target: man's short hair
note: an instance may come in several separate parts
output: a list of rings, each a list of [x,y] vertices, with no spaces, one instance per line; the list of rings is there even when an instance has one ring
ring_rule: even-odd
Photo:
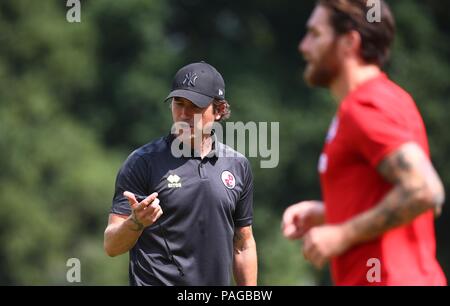
[[[213,104],[213,109],[214,113],[219,112],[221,116],[221,118],[217,121],[223,121],[229,119],[231,115],[231,108],[228,102],[229,101],[224,100],[214,99]]]
[[[367,19],[368,12],[372,7],[368,5],[368,0],[318,0],[317,4],[323,6],[329,10],[330,14],[330,23],[332,27],[337,35],[345,34],[353,30],[357,31],[360,34],[362,42],[361,49],[361,56],[364,61],[371,64],[375,64],[382,68],[388,60],[390,55],[390,49],[394,39],[395,33],[395,21],[392,13],[389,7],[384,0],[380,0],[381,14],[381,18],[380,22],[375,21],[371,22]]]

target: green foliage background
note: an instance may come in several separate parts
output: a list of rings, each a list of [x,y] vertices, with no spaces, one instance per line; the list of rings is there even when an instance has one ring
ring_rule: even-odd
[[[66,285],[67,259],[74,257],[82,262],[82,285],[128,284],[128,255],[109,259],[103,251],[103,236],[112,197],[116,172],[127,155],[136,148],[168,132],[171,125],[170,110],[161,102],[168,93],[174,73],[186,63],[204,60],[216,66],[227,82],[227,96],[232,106],[232,121],[280,122],[280,163],[276,169],[261,169],[257,158],[251,158],[255,179],[255,233],[259,255],[259,284],[264,285],[300,285],[329,284],[328,273],[314,271],[302,258],[299,243],[288,242],[280,236],[280,218],[285,207],[301,199],[320,198],[316,166],[326,130],[336,108],[327,91],[307,89],[301,78],[304,65],[296,47],[304,32],[304,26],[313,6],[313,1],[264,0],[232,1],[171,0],[81,1],[81,23],[68,23],[66,1],[5,0],[0,3],[0,285]],[[389,75],[413,95],[423,115],[428,130],[433,160],[450,195],[450,135],[447,131],[449,119],[450,75],[450,3],[433,0],[390,0],[397,20],[398,34],[391,62],[387,68]],[[437,220],[438,257],[450,277],[450,210],[445,207],[443,216]]]

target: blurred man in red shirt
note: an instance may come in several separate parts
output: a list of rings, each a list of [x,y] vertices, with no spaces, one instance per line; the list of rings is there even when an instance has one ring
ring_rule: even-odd
[[[427,137],[423,121],[411,96],[387,77],[381,69],[388,58],[390,49],[395,33],[395,22],[389,7],[383,1],[379,1],[379,20],[370,21],[371,8],[366,0],[319,0],[307,24],[307,33],[298,47],[307,63],[304,76],[309,85],[329,88],[338,103],[338,109],[330,127],[319,162],[319,170],[323,197],[323,201],[304,201],[291,206],[284,213],[282,227],[284,236],[290,239],[303,238],[303,251],[305,258],[321,269],[330,259],[333,282],[337,285],[446,285],[446,279],[436,258],[436,246],[434,228],[434,217],[440,213],[445,197],[443,185],[430,160]]]

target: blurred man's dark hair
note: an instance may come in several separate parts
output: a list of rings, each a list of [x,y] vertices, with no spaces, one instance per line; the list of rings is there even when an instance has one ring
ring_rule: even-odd
[[[367,0],[318,0],[316,4],[326,7],[330,13],[330,24],[334,30],[336,35],[346,34],[351,31],[356,31],[360,34],[362,42],[361,49],[361,56],[363,60],[370,64],[375,64],[382,68],[389,58],[391,46],[393,42],[395,34],[395,21],[390,9],[385,1],[379,0],[381,9],[380,22],[375,21],[370,22],[367,17],[369,10],[372,8]]]

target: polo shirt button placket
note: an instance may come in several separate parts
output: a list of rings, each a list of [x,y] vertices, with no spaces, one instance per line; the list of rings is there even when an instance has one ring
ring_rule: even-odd
[[[203,160],[201,160],[199,166],[199,172],[200,178],[205,179],[207,178],[207,176],[205,172],[205,168],[204,165]]]

